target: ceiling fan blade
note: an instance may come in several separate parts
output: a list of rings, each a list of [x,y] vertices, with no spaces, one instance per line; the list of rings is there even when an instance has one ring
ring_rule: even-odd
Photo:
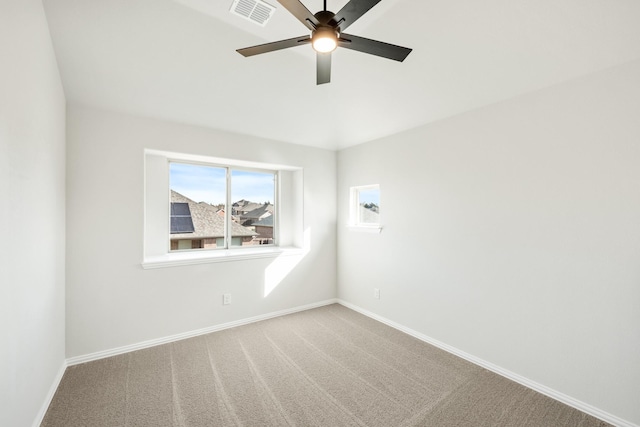
[[[341,47],[358,51],[398,61],[402,62],[412,50],[412,49],[365,38],[343,33],[338,41],[338,45]]]
[[[315,16],[298,0],[278,0],[279,3],[284,7],[302,23],[311,30],[315,30],[315,29],[319,24],[319,22]]]
[[[317,52],[317,85],[328,83],[330,82],[331,72],[331,53],[321,53]]]
[[[344,6],[333,18],[339,23],[340,30],[343,31],[352,24],[374,6],[382,0],[352,0]]]
[[[311,42],[310,36],[307,35],[298,37],[254,46],[240,49],[237,49],[236,51],[246,57],[270,52],[306,44]]]

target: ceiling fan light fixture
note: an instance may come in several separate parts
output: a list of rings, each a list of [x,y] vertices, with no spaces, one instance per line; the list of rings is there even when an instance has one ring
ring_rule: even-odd
[[[315,51],[321,53],[327,53],[331,52],[336,49],[338,36],[336,31],[330,27],[319,27],[313,32],[312,39],[312,46]]]

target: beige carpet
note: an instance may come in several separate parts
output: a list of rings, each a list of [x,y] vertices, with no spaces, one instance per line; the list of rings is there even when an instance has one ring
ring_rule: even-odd
[[[603,422],[339,305],[333,305],[70,367],[66,371],[42,424],[46,427],[161,426],[446,426],[607,426]]]

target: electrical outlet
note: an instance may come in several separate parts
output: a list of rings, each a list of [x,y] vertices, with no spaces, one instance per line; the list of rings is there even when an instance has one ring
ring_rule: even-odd
[[[224,294],[223,295],[223,305],[227,305],[231,304],[231,295],[230,293],[226,293]]]
[[[378,288],[374,288],[374,298],[379,299],[380,299],[380,290]]]

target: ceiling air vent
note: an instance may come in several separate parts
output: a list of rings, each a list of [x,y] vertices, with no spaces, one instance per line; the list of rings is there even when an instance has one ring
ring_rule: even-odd
[[[235,14],[262,26],[265,26],[267,22],[271,17],[275,11],[276,8],[260,0],[234,0],[231,9],[231,13]]]

